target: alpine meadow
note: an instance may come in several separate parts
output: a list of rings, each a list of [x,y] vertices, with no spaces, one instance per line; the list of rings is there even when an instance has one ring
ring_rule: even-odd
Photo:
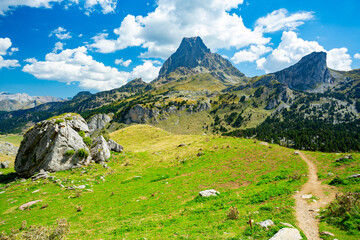
[[[176,0],[138,0],[129,2],[113,0],[72,0],[0,1],[0,240],[24,239],[28,240],[63,239],[190,239],[273,240],[360,240],[360,76],[360,23],[356,20],[360,3],[354,0],[340,2],[300,0],[291,1],[215,0],[204,1]]]

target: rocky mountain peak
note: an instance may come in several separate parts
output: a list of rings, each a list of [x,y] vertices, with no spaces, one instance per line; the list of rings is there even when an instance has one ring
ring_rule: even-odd
[[[211,73],[215,77],[227,84],[232,84],[240,82],[245,75],[235,68],[229,61],[218,54],[211,52],[200,37],[192,37],[190,38],[184,38],[176,52],[167,59],[160,70],[157,82],[168,82],[168,78],[169,74],[178,71],[178,74],[183,76],[201,73]]]
[[[310,54],[303,57],[299,62],[292,66],[281,71],[274,73],[276,79],[283,83],[287,84],[290,88],[300,90],[309,90],[314,89],[322,85],[331,84],[334,80],[330,73],[326,63],[326,59],[327,55],[325,52],[314,52]]]

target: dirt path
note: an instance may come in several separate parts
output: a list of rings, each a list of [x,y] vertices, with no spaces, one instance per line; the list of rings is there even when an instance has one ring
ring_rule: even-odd
[[[302,188],[299,192],[295,194],[296,206],[295,205],[296,215],[298,225],[305,234],[308,240],[320,240],[319,231],[319,221],[315,217],[317,213],[316,210],[329,204],[335,197],[336,189],[337,188],[325,185],[321,185],[321,181],[318,180],[317,173],[317,168],[315,164],[306,157],[303,153],[299,152],[300,157],[307,163],[309,172],[308,181]],[[313,202],[309,203],[310,199],[306,199],[302,198],[303,195],[307,195],[310,194],[319,198],[317,202]]]

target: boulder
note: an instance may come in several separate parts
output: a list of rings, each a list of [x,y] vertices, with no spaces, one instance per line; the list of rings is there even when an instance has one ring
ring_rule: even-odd
[[[108,144],[108,146],[110,150],[115,152],[119,152],[119,153],[123,151],[123,147],[119,144],[111,139],[107,142]]]
[[[5,162],[0,162],[0,169],[4,169],[9,168],[9,161],[3,161]]]
[[[19,207],[20,210],[24,210],[33,205],[39,202],[42,202],[42,200],[34,200],[36,201],[32,201],[22,205]]]
[[[260,225],[262,227],[267,229],[268,227],[273,226],[275,225],[273,221],[268,219],[268,220],[263,221],[258,223],[258,225]]]
[[[348,177],[350,178],[360,178],[360,174],[354,174],[350,176]]]
[[[299,240],[303,239],[300,234],[299,230],[294,228],[282,228],[271,238],[268,240]]]
[[[105,127],[107,123],[109,123],[111,120],[110,116],[106,114],[97,114],[93,116],[88,120],[88,125],[90,134],[94,133],[96,131],[101,129]]]
[[[83,118],[77,114],[65,114],[60,116],[43,121],[37,124],[25,133],[24,137],[15,160],[15,171],[22,176],[29,177],[40,171],[42,169],[50,172],[61,171],[88,164],[92,158],[85,152],[89,153],[89,149],[79,134],[80,131],[84,131],[86,135],[89,131],[87,124]]]
[[[205,197],[216,196],[221,193],[219,193],[219,192],[213,189],[208,189],[210,190],[206,190],[199,192],[199,194],[201,197]]]
[[[99,136],[98,139],[97,137],[93,143],[90,153],[93,160],[97,163],[103,163],[109,159],[111,155],[108,145],[106,141],[103,136]]]

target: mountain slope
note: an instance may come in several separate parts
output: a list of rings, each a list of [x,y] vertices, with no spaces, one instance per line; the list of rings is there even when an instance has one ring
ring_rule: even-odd
[[[30,96],[27,94],[23,93],[19,93],[13,94],[4,92],[0,92],[0,111],[13,111],[21,109],[25,109],[32,108],[45,103],[52,102],[58,102],[65,101],[61,98],[60,98],[49,96]]]
[[[233,66],[231,62],[220,56],[219,54],[213,53],[205,45],[200,37],[195,37],[191,38],[184,38],[176,52],[167,59],[160,70],[158,78],[152,83],[157,86],[187,76],[202,73],[210,73],[215,78],[220,80],[225,85],[232,85],[246,80],[245,75]]]

